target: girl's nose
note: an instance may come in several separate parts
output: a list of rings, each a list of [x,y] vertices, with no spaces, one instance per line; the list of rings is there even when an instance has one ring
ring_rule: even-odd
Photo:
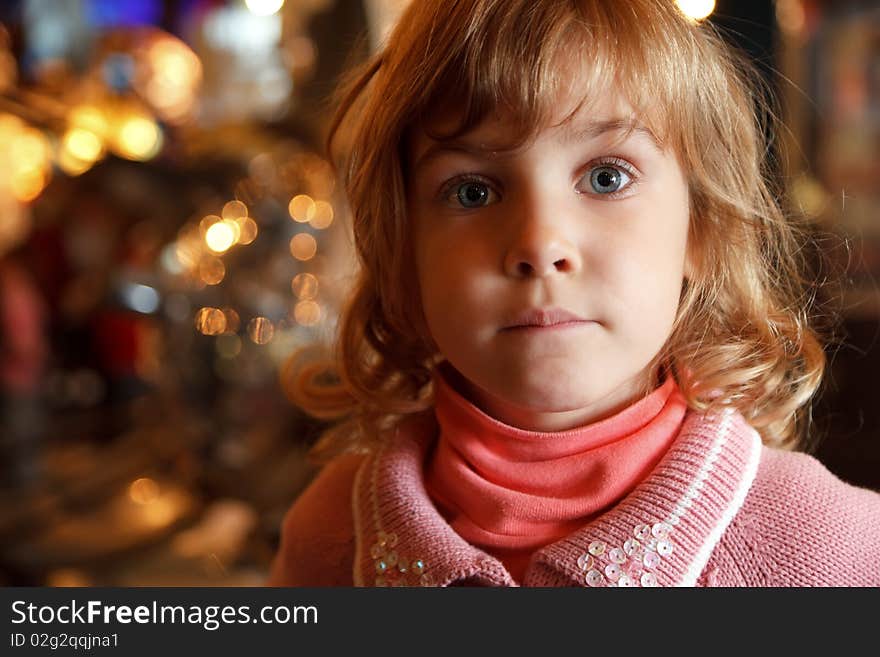
[[[577,249],[561,227],[549,222],[527,221],[520,229],[515,240],[511,242],[504,259],[505,273],[509,276],[518,278],[545,277],[555,274],[568,274],[578,271],[581,267],[581,257]]]

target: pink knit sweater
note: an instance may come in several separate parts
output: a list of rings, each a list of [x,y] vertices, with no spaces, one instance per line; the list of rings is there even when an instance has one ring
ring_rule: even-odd
[[[734,411],[713,417],[688,412],[677,440],[648,477],[611,509],[565,537],[535,552],[521,582],[525,586],[879,586],[880,576],[880,494],[843,483],[810,456],[764,448],[757,433]],[[464,541],[439,514],[425,492],[423,464],[438,431],[432,412],[411,417],[381,451],[371,455],[345,455],[328,464],[291,508],[284,521],[281,545],[271,572],[270,585],[323,586],[425,585],[517,586],[501,561]]]

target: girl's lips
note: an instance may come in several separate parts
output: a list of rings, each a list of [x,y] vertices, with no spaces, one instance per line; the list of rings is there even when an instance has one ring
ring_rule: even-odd
[[[555,332],[585,326],[594,322],[586,320],[577,320],[579,321],[561,322],[556,324],[544,325],[529,325],[506,327],[504,331],[525,332]]]
[[[533,329],[564,328],[591,322],[590,321],[562,308],[546,308],[544,309],[530,309],[516,315],[506,323],[503,330],[516,329]]]

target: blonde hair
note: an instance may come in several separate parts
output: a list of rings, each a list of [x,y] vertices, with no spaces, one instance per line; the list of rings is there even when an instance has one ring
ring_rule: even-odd
[[[327,142],[348,195],[360,269],[353,293],[341,316],[335,356],[320,359],[305,351],[293,356],[282,376],[291,399],[314,416],[338,421],[313,448],[312,457],[322,461],[341,451],[372,448],[404,417],[431,407],[432,369],[438,358],[422,313],[412,254],[413,234],[406,216],[406,143],[408,132],[451,110],[461,121],[452,137],[463,134],[500,108],[516,123],[521,141],[538,132],[556,113],[554,99],[571,88],[569,63],[587,62],[594,75],[587,88],[576,90],[586,103],[592,93],[614,87],[630,102],[638,117],[677,156],[688,179],[691,209],[689,255],[693,271],[684,285],[678,315],[669,340],[650,366],[664,366],[675,376],[690,407],[703,411],[729,405],[741,412],[771,446],[794,447],[802,435],[806,408],[821,380],[826,361],[822,346],[810,324],[811,299],[805,252],[806,232],[782,212],[766,179],[765,105],[753,71],[730,50],[714,30],[685,18],[671,0],[539,0],[415,0],[405,13],[382,51],[351,72],[340,87]]]

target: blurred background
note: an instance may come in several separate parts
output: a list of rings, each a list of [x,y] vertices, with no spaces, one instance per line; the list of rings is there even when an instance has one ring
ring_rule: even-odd
[[[321,148],[329,114],[328,97],[341,71],[379,46],[408,0],[2,0],[0,15],[0,585],[261,585],[266,578],[285,510],[314,474],[303,455],[323,427],[288,402],[278,374],[296,346],[331,340],[354,265],[344,200]],[[683,9],[718,25],[728,39],[754,59],[781,100],[785,128],[776,141],[787,157],[778,170],[795,211],[813,219],[831,236],[829,258],[846,268],[842,343],[828,351],[833,365],[814,414],[817,439],[811,449],[834,473],[855,484],[880,489],[880,300],[880,2],[876,0],[783,0],[747,3],[682,0]]]

